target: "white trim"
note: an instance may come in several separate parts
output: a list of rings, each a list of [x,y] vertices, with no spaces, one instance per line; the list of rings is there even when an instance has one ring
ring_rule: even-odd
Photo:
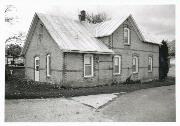
[[[114,69],[114,58],[118,58],[119,62],[119,72],[118,73],[114,73],[114,70],[113,70],[113,74],[116,75],[122,74],[121,73],[121,56],[117,55],[115,57],[114,55],[113,62],[113,67]]]
[[[124,44],[130,45],[130,29],[126,27],[124,29],[124,33],[126,29],[128,32],[128,43],[123,42],[125,43]],[[124,37],[124,36],[123,35],[123,37]]]
[[[94,75],[94,73],[93,66],[94,68],[93,64],[93,59],[94,61],[93,56],[92,54],[84,54],[84,77],[93,77]],[[91,75],[85,75],[85,57],[91,57]]]
[[[153,68],[152,70],[153,66],[153,59],[150,55],[148,58],[148,67],[149,65],[149,60],[150,62],[151,67],[149,71],[148,69],[148,72],[152,72]]]
[[[49,78],[50,74],[50,54],[47,54],[46,57],[46,74]]]
[[[134,73],[138,73],[139,71],[139,61],[137,56],[133,56],[132,63],[134,58],[135,59],[135,63],[136,71],[132,72]],[[132,64],[133,66],[133,63]]]

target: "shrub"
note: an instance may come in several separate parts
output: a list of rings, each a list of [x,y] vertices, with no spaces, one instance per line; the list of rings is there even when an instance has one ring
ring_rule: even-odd
[[[11,78],[10,69],[8,65],[6,65],[5,68],[5,79],[6,81],[10,79]]]

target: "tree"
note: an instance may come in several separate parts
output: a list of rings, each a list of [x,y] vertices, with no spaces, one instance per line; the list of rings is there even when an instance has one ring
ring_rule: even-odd
[[[175,40],[171,40],[173,41],[170,41],[166,44],[168,44],[169,54],[170,57],[175,56]]]
[[[86,18],[89,23],[93,23],[94,24],[106,21],[107,19],[108,21],[107,14],[104,12],[96,14],[91,13],[93,14],[88,14],[87,12]]]
[[[22,45],[24,43],[25,39],[25,33],[24,32],[20,32],[17,34],[15,34],[9,37],[5,40],[5,44],[12,43]]]
[[[14,59],[18,57],[20,54],[22,49],[23,48],[16,44],[11,44],[7,46],[7,50],[5,51],[7,51],[7,55],[9,55],[13,56],[13,61],[14,63]]]
[[[169,60],[168,56],[169,56],[168,50],[168,46],[166,40],[165,42],[163,39],[162,44],[159,48],[159,59],[160,73],[160,79],[165,79],[166,78],[169,71]]]

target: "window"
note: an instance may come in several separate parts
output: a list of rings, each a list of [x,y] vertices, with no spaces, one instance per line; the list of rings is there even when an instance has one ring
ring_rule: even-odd
[[[84,77],[92,77],[93,75],[93,55],[89,55],[87,54],[85,55],[84,56]]]
[[[132,69],[133,73],[138,73],[138,69],[139,63],[138,62],[138,58],[139,57],[135,56],[133,58],[133,64]]]
[[[129,28],[124,28],[124,43],[129,45],[130,43],[130,32]]]
[[[35,57],[35,70],[38,71],[39,71],[40,62],[39,57]]]
[[[46,66],[46,75],[49,76],[50,76],[50,55],[49,53],[46,57],[46,63],[47,61]]]
[[[153,65],[152,61],[152,57],[148,57],[148,72],[152,72],[152,65]]]
[[[113,73],[116,74],[120,74],[121,72],[121,56],[114,56],[113,62],[114,66],[113,64],[114,69],[113,67]]]

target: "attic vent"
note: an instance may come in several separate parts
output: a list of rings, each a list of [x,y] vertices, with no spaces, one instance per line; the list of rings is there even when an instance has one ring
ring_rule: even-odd
[[[39,39],[41,42],[43,35],[43,24],[40,24],[39,33]]]
[[[39,34],[43,34],[43,24],[40,24]]]

